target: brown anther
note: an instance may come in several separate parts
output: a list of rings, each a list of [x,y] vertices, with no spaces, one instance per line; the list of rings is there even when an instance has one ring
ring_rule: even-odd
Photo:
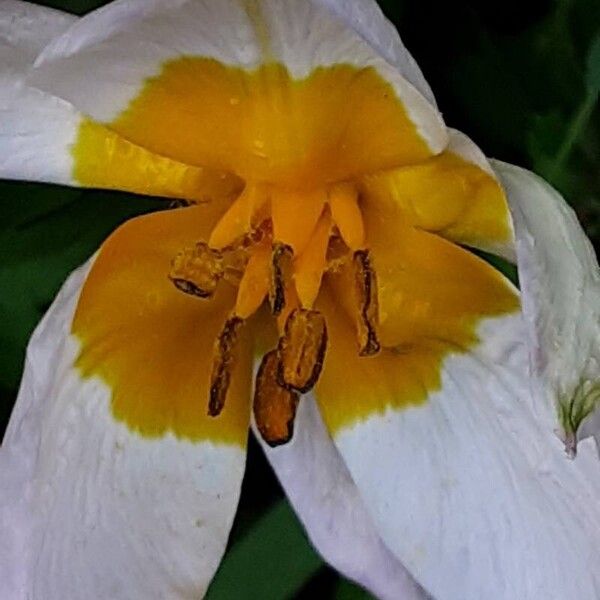
[[[272,262],[272,277],[269,295],[269,299],[273,315],[278,316],[282,311],[285,305],[285,282],[290,277],[293,257],[293,251],[291,247],[277,242],[273,247]]]
[[[199,242],[195,246],[184,249],[172,261],[169,278],[180,291],[202,298],[210,298],[216,289],[219,280],[223,274],[223,258],[221,253],[210,248],[203,242]]]
[[[260,365],[256,378],[253,408],[256,425],[263,439],[269,446],[273,447],[287,443],[293,437],[294,424],[296,412],[299,401],[299,394],[280,385],[277,379],[279,364],[278,352],[274,350],[264,356]]]
[[[357,322],[357,332],[360,350],[359,351],[360,356],[372,356],[379,352],[381,347],[377,337],[375,326],[378,320],[378,306],[376,274],[371,265],[369,253],[365,249],[354,252],[353,261],[355,280],[355,290],[359,311]]]
[[[220,414],[224,406],[228,389],[231,381],[231,377],[235,362],[235,350],[240,330],[244,322],[242,319],[236,316],[232,316],[226,321],[222,330],[215,344],[213,363],[210,382],[210,387],[208,411],[209,415],[215,417]]]
[[[321,373],[327,344],[327,331],[325,319],[318,311],[299,308],[291,312],[286,322],[283,336],[279,339],[278,351],[279,359],[278,378],[280,385],[305,394],[314,387]]]

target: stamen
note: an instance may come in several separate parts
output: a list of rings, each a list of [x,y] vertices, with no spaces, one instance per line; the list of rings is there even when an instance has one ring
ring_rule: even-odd
[[[326,257],[331,228],[331,220],[329,209],[325,209],[313,233],[309,243],[303,252],[297,259],[294,266],[294,277],[295,285],[302,307],[311,308],[317,297],[320,288],[323,274],[327,267],[327,261]]]
[[[325,205],[326,197],[325,190],[320,189],[309,191],[300,191],[278,190],[273,193],[271,203],[271,215],[273,226],[273,237],[276,242],[290,246],[296,256],[300,255],[308,243]]]
[[[277,242],[273,247],[271,273],[271,282],[269,292],[269,299],[273,315],[278,316],[282,311],[285,305],[285,292],[286,282],[291,276],[293,252],[291,247]]]
[[[235,362],[235,350],[239,336],[239,333],[244,321],[237,316],[233,316],[226,321],[222,330],[215,344],[210,390],[208,412],[209,416],[217,417],[220,414],[224,406],[228,389],[231,381],[231,377]]]
[[[359,311],[357,322],[357,332],[360,350],[360,356],[371,356],[377,354],[381,348],[378,340],[375,327],[378,320],[378,304],[376,274],[372,268],[368,251],[361,250],[354,253],[353,261],[355,280],[355,287]]]
[[[223,273],[223,258],[220,253],[209,248],[205,242],[199,242],[194,246],[183,250],[172,261],[169,278],[180,291],[202,298],[211,298]]]
[[[358,192],[354,185],[347,183],[343,183],[332,187],[329,191],[328,200],[333,219],[337,226],[341,236],[350,249],[357,250],[364,248],[365,240],[365,231],[361,212],[358,202]]]
[[[286,322],[284,333],[279,342],[278,349],[279,361],[278,378],[280,385],[305,394],[316,384],[321,372],[327,344],[327,331],[325,319],[318,311],[299,308],[291,312]]]
[[[273,350],[263,357],[256,379],[253,407],[256,425],[263,439],[269,446],[273,447],[287,443],[292,437],[296,412],[299,401],[299,394],[280,385],[277,380],[277,374],[279,367],[278,351]]]
[[[250,258],[247,264],[239,286],[236,302],[235,314],[243,319],[250,317],[260,306],[267,295],[269,291],[271,276],[271,248],[269,243],[261,243],[252,249]]]
[[[254,225],[258,222],[260,214],[268,199],[267,191],[261,186],[248,185],[241,194],[233,203],[214,228],[211,233],[209,240],[209,245],[211,248],[222,249],[231,244],[236,240],[240,238],[253,229]]]

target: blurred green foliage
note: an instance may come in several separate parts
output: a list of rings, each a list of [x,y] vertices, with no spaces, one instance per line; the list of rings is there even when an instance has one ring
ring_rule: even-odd
[[[382,7],[395,24],[429,80],[448,124],[469,134],[489,155],[529,167],[551,181],[571,202],[595,245],[600,243],[600,115],[597,107],[600,88],[600,0],[533,0],[529,2],[472,0],[440,3],[429,0],[381,0]],[[7,182],[0,184],[0,348],[0,422],[5,423],[14,399],[28,337],[68,273],[90,256],[112,229],[130,217],[165,206],[161,201],[108,192],[72,190],[55,186]],[[344,600],[368,598],[367,594],[327,569],[312,550],[258,448],[252,443],[239,514],[231,537],[230,549],[209,594],[210,600],[306,598],[314,596]],[[103,4],[97,0],[48,0],[42,4],[82,14]]]

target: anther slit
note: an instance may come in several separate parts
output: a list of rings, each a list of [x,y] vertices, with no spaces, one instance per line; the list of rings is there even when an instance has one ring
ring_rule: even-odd
[[[236,315],[227,320],[215,344],[215,351],[211,376],[210,395],[209,399],[208,412],[209,415],[215,417],[221,413],[225,404],[227,392],[231,381],[232,372],[235,365],[235,352],[240,331],[244,321]]]
[[[365,249],[354,252],[353,263],[355,274],[355,288],[359,309],[357,323],[357,332],[359,344],[359,356],[372,356],[378,353],[381,347],[377,337],[375,326],[378,320],[378,306],[376,276],[375,272],[372,268],[369,253]]]

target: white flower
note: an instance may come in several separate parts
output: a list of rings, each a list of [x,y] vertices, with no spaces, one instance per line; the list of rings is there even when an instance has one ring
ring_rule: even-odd
[[[593,434],[598,387],[598,267],[588,242],[560,197],[531,173],[487,159],[467,137],[446,127],[420,71],[374,2],[365,0],[120,0],[80,19],[24,3],[4,0],[0,7],[0,176],[117,189],[187,200],[191,206],[136,218],[117,230],[90,261],[72,274],[30,341],[21,389],[0,453],[0,597],[12,600],[119,600],[199,597],[206,590],[223,554],[239,496],[250,421],[314,545],[332,565],[382,598],[492,599],[597,599],[600,588],[600,484],[596,454],[585,444],[576,463],[567,460],[552,432],[557,406],[566,441],[573,447],[579,424]],[[515,259],[515,237],[523,301],[509,281],[465,248],[470,246]],[[251,401],[253,356],[261,358]]]

